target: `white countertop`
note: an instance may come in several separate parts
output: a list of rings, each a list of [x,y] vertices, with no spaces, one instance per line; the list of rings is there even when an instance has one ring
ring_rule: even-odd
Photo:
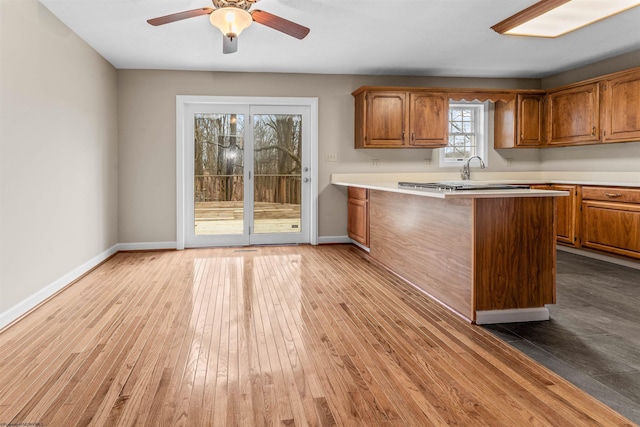
[[[472,182],[515,184],[547,184],[545,183],[588,185],[609,186],[640,187],[640,170],[636,172],[586,172],[572,171],[490,172],[473,170],[472,175]],[[331,183],[371,184],[371,185],[395,183],[402,181],[411,182],[425,182],[456,181],[460,180],[459,171],[454,172],[412,173],[337,173],[331,175]]]
[[[544,190],[522,189],[496,190],[475,190],[453,191],[421,190],[398,188],[398,182],[426,182],[459,181],[459,173],[358,173],[354,174],[331,174],[331,183],[340,186],[349,186],[439,198],[484,198],[507,197],[533,197],[566,196],[569,192]],[[481,184],[543,184],[547,183],[610,186],[640,187],[640,173],[588,172],[562,171],[558,172],[542,171],[532,172],[474,172],[471,182]]]

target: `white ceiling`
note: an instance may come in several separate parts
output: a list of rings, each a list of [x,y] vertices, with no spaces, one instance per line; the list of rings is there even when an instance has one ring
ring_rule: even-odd
[[[299,40],[256,23],[240,34],[237,54],[222,55],[222,34],[209,23],[207,15],[155,27],[146,24],[147,19],[187,10],[212,6],[210,0],[39,0],[54,14],[118,69],[153,69],[346,74],[503,77],[527,77],[538,78],[628,52],[640,49],[640,6],[556,39],[541,39],[498,35],[490,27],[538,0],[262,0],[251,8],[267,11],[310,28],[311,32],[305,39]]]

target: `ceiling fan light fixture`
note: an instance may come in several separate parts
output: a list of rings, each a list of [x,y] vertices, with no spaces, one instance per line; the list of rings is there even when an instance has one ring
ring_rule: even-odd
[[[493,26],[492,29],[500,34],[554,38],[627,10],[640,5],[639,0],[542,0]]]
[[[239,36],[241,32],[250,26],[253,21],[251,14],[245,10],[235,7],[221,7],[223,8],[215,9],[210,15],[210,20],[211,24],[220,30],[224,36],[232,38]]]

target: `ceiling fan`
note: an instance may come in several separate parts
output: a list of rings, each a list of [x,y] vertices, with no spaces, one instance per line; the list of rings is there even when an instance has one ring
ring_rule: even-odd
[[[214,8],[206,7],[172,14],[147,20],[150,25],[157,26],[203,15],[209,15],[211,24],[218,28],[223,33],[223,53],[227,54],[237,52],[237,38],[243,30],[250,26],[252,22],[256,22],[296,38],[303,39],[309,33],[310,29],[301,25],[264,11],[258,10],[249,11],[252,5],[260,0],[212,0]]]

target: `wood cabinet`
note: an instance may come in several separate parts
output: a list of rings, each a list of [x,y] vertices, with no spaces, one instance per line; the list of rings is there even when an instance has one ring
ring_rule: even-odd
[[[576,145],[597,143],[600,139],[600,118],[599,83],[584,84],[552,92],[548,94],[547,135],[547,142],[548,146],[561,145]]]
[[[634,258],[640,259],[640,189],[635,189],[616,187],[582,187],[582,220],[581,231],[582,237],[581,247],[589,248]]]
[[[536,189],[565,191],[569,192],[569,197],[556,197],[556,243],[577,248],[590,249],[631,258],[640,259],[640,188],[624,187],[590,186],[583,186],[575,184],[542,184],[530,186]]]
[[[383,92],[364,92],[356,97],[355,137],[356,148],[381,148],[404,147],[406,132],[405,127],[408,120],[407,112],[408,108],[406,92]]]
[[[513,100],[496,102],[494,112],[494,148],[501,148],[540,147],[545,144],[545,114],[544,106],[545,98],[544,94],[518,94]]]
[[[449,99],[477,99],[494,102],[494,148],[543,148],[563,146],[640,141],[640,67],[549,90],[499,90],[447,88],[427,88],[372,86],[363,86],[352,93],[355,99],[355,148],[434,148],[447,146],[448,141]]]
[[[365,247],[369,247],[369,190],[367,189],[354,187],[348,187],[348,236]]]
[[[361,88],[353,93],[355,100],[355,148],[429,148],[445,146],[448,142],[448,97],[445,92],[429,91],[392,90],[392,88]]]
[[[448,145],[448,119],[449,115],[448,111],[449,107],[448,94],[440,92],[420,92],[416,93],[409,93],[410,104],[409,105],[409,145],[415,147],[441,147]]]
[[[601,112],[602,142],[617,142],[640,141],[640,69],[605,79],[600,83],[601,101]]]
[[[579,195],[579,186],[568,184],[547,184],[543,185],[535,185],[530,187],[537,189],[559,191],[565,191],[570,192],[568,196],[556,198],[556,241],[561,244],[575,247],[579,245],[578,236],[578,223]]]

